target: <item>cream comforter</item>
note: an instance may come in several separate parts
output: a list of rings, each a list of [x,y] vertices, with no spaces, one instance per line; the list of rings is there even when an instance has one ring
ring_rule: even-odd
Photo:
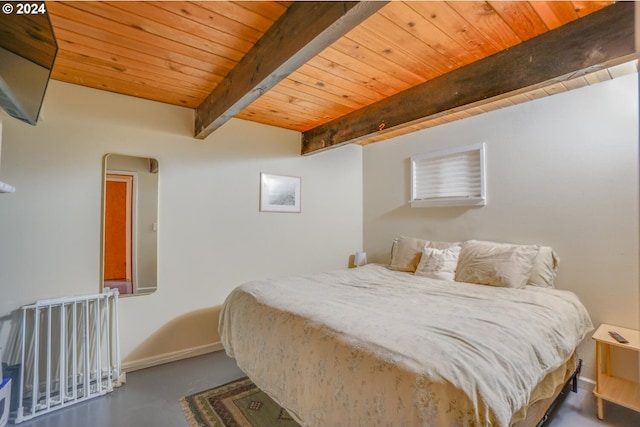
[[[362,268],[278,279],[249,282],[235,289],[226,300],[220,319],[220,334],[227,354],[237,360],[238,365],[257,385],[285,407],[304,426],[508,426],[529,402],[533,390],[544,377],[562,366],[592,327],[587,311],[574,294],[567,291],[539,288],[511,289],[437,280],[391,271],[380,265],[369,265]]]

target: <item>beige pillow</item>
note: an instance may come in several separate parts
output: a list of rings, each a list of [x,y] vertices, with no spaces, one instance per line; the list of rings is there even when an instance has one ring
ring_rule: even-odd
[[[428,245],[428,240],[402,236],[398,236],[393,243],[391,257],[391,261],[388,268],[393,270],[411,272],[415,272],[424,248],[424,247]]]
[[[461,242],[452,242],[434,241],[430,241],[428,246],[432,248],[439,249],[446,249],[454,247],[459,247],[461,246]]]
[[[437,279],[453,281],[455,277],[456,268],[458,263],[458,258],[461,250],[461,246],[455,246],[445,249],[439,249],[428,247],[424,248],[420,261],[414,274],[418,276],[422,276]]]
[[[540,249],[539,245],[518,245],[512,244],[470,240],[463,244],[459,257],[455,277],[456,281],[501,287],[522,288],[527,284],[533,268],[533,263]]]
[[[546,246],[541,246],[539,252],[534,261],[532,271],[527,285],[542,287],[554,287],[554,281],[556,276],[559,263],[559,259],[553,248]]]

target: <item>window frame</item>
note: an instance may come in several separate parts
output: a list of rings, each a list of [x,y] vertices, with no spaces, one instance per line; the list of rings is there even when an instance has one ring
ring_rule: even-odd
[[[487,201],[486,195],[485,161],[485,142],[471,145],[410,156],[411,170],[411,198],[409,202],[412,207],[440,207],[463,206],[485,206]],[[420,168],[419,161],[426,159],[430,159],[435,160],[449,158],[459,154],[475,153],[473,152],[479,152],[478,161],[478,173],[475,177],[480,179],[480,194],[469,194],[465,196],[456,195],[425,198],[416,198],[416,174]]]

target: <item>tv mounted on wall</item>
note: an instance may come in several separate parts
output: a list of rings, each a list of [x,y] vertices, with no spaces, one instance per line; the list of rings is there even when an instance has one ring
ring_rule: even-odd
[[[8,2],[3,4],[0,14],[0,106],[11,116],[35,126],[37,121],[58,48],[48,14],[44,2],[20,3]]]

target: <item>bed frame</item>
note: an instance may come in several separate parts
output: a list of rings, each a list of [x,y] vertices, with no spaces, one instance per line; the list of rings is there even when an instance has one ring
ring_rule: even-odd
[[[526,418],[512,425],[512,427],[541,427],[545,425],[556,407],[562,403],[570,390],[577,393],[578,385],[578,380],[582,367],[582,359],[577,359],[576,367],[570,374],[565,383],[558,386],[551,397],[542,400],[532,405]]]

